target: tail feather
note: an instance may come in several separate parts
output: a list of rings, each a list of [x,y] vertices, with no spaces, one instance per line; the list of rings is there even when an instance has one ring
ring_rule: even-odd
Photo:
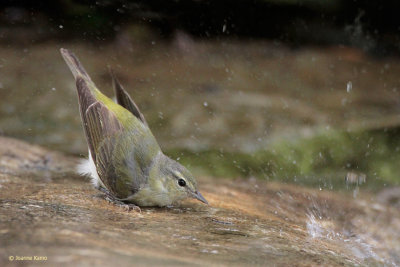
[[[87,73],[83,66],[75,55],[67,49],[61,48],[60,51],[65,61],[69,67],[75,79],[79,78],[77,77],[81,77],[84,79],[88,81],[91,81],[91,79],[89,75]]]

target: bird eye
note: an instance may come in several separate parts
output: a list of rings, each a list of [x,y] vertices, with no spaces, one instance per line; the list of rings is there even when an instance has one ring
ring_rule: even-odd
[[[179,186],[183,187],[186,186],[186,181],[183,179],[179,179],[178,182]]]

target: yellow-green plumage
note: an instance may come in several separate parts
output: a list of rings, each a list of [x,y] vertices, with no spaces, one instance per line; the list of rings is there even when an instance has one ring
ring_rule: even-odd
[[[95,170],[90,171],[93,178],[98,180],[96,184],[118,200],[141,206],[165,206],[187,197],[193,197],[205,203],[208,203],[197,190],[196,181],[189,171],[181,165],[163,154],[142,113],[112,73],[113,83],[117,98],[117,104],[99,91],[76,57],[67,50],[61,48],[61,53],[72,72],[76,81],[81,116],[89,149],[90,166],[94,166]]]

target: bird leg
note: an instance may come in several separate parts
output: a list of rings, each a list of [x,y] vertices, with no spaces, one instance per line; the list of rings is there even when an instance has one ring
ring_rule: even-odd
[[[97,188],[105,195],[101,196],[107,201],[119,207],[125,209],[123,210],[129,211],[134,210],[140,213],[141,213],[141,211],[140,207],[134,204],[130,203],[125,203],[117,198],[113,195],[110,192],[110,191],[102,187]]]

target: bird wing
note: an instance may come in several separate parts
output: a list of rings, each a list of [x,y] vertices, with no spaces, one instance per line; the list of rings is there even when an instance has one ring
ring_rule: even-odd
[[[124,128],[113,112],[108,109],[105,104],[97,100],[90,91],[87,82],[78,75],[76,83],[78,94],[81,117],[82,118],[84,131],[86,135],[87,142],[100,179],[110,192],[116,194],[115,182],[118,178],[117,171],[112,161],[112,157],[115,147],[115,139],[124,132]]]
[[[116,95],[117,103],[122,106],[129,111],[144,124],[148,126],[144,116],[140,111],[138,107],[120,83],[111,68],[109,69],[111,74],[113,87]]]
[[[123,107],[115,103],[99,91],[77,58],[67,50],[64,49],[60,51],[71,70],[76,80],[76,85],[78,96],[81,117],[88,145],[100,179],[110,192],[116,196],[122,198],[137,192],[143,184],[147,182],[148,173],[146,173],[150,168],[156,155],[161,151],[158,144],[148,127],[140,120]]]
[[[97,100],[92,103],[93,97],[90,96],[90,91],[86,82],[78,77],[77,81],[77,85],[82,117],[89,147],[100,179],[110,192],[120,198],[124,198],[137,192],[147,182],[148,172],[156,155],[160,149],[156,141],[148,128],[139,124],[137,119],[131,115],[131,124],[123,125],[114,112],[110,110],[108,106],[102,102]],[[124,108],[123,112],[129,113]]]

